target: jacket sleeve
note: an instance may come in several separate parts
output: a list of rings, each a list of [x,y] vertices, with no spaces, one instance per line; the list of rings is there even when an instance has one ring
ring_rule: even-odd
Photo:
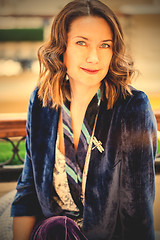
[[[153,113],[148,99],[146,95],[142,92],[138,92],[135,96],[132,97],[125,110],[123,124],[123,138],[122,142],[123,156],[121,168],[120,185],[120,202],[119,213],[122,232],[122,240],[134,239],[138,240],[142,239],[149,240],[154,240],[153,213],[153,205],[155,193],[155,180],[154,161],[156,153],[157,141],[156,137],[157,131],[156,127],[157,127],[155,118]]]
[[[29,104],[27,121],[26,128],[27,133],[26,140],[26,150],[24,167],[22,172],[18,180],[17,187],[17,192],[14,200],[11,207],[11,215],[12,217],[19,216],[36,216],[41,215],[41,210],[37,197],[34,184],[33,171],[31,158],[32,160],[32,154],[30,150],[31,143],[30,139],[31,129],[32,109],[33,104],[36,91],[34,91],[31,96]]]

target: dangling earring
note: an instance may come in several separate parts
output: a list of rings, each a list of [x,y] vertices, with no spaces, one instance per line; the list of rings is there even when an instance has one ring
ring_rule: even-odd
[[[66,72],[65,80],[68,81],[69,79],[69,77],[67,73]]]

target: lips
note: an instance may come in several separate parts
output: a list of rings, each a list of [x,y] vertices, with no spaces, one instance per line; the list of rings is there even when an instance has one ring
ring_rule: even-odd
[[[96,74],[100,71],[98,70],[90,69],[82,68],[81,66],[81,69],[85,72],[89,74]]]

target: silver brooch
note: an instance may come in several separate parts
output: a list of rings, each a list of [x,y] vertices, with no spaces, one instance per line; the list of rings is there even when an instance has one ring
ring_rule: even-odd
[[[102,145],[102,142],[97,140],[95,136],[93,138],[93,142],[95,146],[91,149],[93,150],[95,148],[97,148],[101,153],[105,150],[104,149]]]

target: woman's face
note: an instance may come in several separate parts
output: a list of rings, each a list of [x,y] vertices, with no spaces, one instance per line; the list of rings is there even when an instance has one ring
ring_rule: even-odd
[[[63,61],[67,68],[67,72],[70,80],[71,86],[80,84],[89,87],[96,86],[100,85],[101,80],[103,80],[107,73],[109,68],[110,63],[112,56],[113,35],[109,25],[103,18],[99,17],[90,16],[86,17],[81,17],[75,20],[71,24],[70,29],[68,34],[67,45],[66,51],[63,56]]]

